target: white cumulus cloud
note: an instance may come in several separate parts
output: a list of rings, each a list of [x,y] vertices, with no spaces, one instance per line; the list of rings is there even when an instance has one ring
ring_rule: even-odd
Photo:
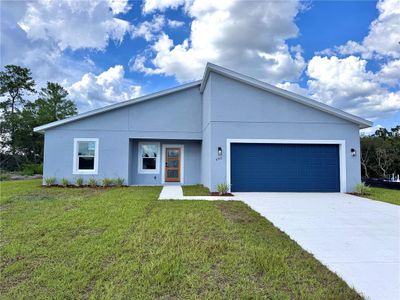
[[[394,58],[400,58],[400,0],[380,0],[377,4],[377,8],[379,12],[378,18],[371,23],[369,32],[362,42],[358,43],[354,41],[349,41],[344,45],[337,47],[338,53],[345,55],[359,53],[365,58],[369,58],[373,56],[388,56]]]
[[[173,28],[177,28],[183,26],[185,23],[182,21],[168,19],[168,22],[167,23],[169,27]]]
[[[64,48],[93,48],[100,49],[104,47],[110,39],[120,39],[125,31],[125,23],[120,27],[120,22],[126,22],[115,18],[115,14],[123,13],[131,8],[126,0],[88,1],[75,1],[71,0],[53,1],[44,1],[40,0],[31,2],[17,1],[8,1],[0,5],[1,13],[1,65],[15,64],[30,68],[38,87],[44,86],[47,81],[58,82],[67,88],[76,83],[70,91],[74,99],[78,101],[79,108],[87,109],[137,96],[140,92],[140,87],[123,78],[124,72],[121,66],[112,68],[101,76],[92,75],[99,70],[89,56],[82,60],[77,60],[65,54]],[[89,94],[93,95],[97,98],[91,99],[87,98]],[[106,78],[110,77],[111,81],[107,82]],[[85,90],[85,83],[88,85]]]
[[[181,5],[185,3],[185,0],[146,0],[145,2],[144,0],[143,11],[145,13],[150,13],[156,10],[163,11],[168,8],[172,8],[175,9]]]
[[[390,86],[396,86],[400,87],[400,59],[398,60],[393,60],[383,65],[378,75],[381,82],[389,85]]]
[[[297,36],[298,29],[293,20],[301,8],[297,1],[209,1],[204,0],[182,1],[170,1],[146,0],[143,9],[145,13],[168,8],[176,8],[182,5],[189,17],[193,18],[190,36],[179,44],[175,44],[167,34],[163,33],[147,52],[134,58],[132,65],[135,70],[150,74],[161,74],[175,76],[181,82],[197,79],[201,76],[207,61],[213,62],[249,75],[274,83],[284,80],[295,80],[304,69],[305,63],[298,48],[289,49],[285,40]]]
[[[131,33],[132,37],[141,37],[143,38],[147,41],[151,41],[155,36],[155,34],[158,34],[161,30],[165,24],[165,17],[161,15],[154,15],[152,20],[150,21],[145,21],[135,26],[132,26]]]
[[[314,56],[308,64],[307,73],[309,77],[308,84],[309,92],[312,97],[333,106],[364,117],[374,119],[381,117],[389,116],[400,110],[400,91],[391,91],[381,85],[380,72],[374,73],[366,69],[367,61],[358,57],[352,56],[344,58]]]
[[[134,98],[139,96],[141,92],[141,87],[138,85],[134,85],[132,81],[124,77],[125,74],[123,66],[117,65],[112,67],[98,75],[96,75],[89,73],[84,74],[80,81],[73,83],[68,89],[71,98],[77,102],[81,111],[100,107],[106,105]]]
[[[117,0],[112,1],[98,0],[85,1],[63,0],[54,1],[40,0],[28,2],[26,12],[18,24],[26,33],[28,38],[33,41],[37,40],[54,41],[62,51],[68,48],[73,50],[84,48],[91,48],[103,50],[107,45],[109,40],[121,42],[125,34],[130,28],[129,22],[114,17],[114,14],[125,12],[129,9],[127,1]]]
[[[109,5],[112,10],[113,14],[121,14],[126,13],[131,9],[131,5],[130,5],[128,0],[108,0],[108,3]]]

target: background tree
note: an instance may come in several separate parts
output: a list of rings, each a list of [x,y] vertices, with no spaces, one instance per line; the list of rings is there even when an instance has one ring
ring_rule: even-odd
[[[68,91],[59,84],[57,83],[47,82],[46,87],[41,89],[39,98],[34,102],[33,107],[27,107],[25,118],[28,120],[34,116],[34,122],[30,126],[30,131],[32,135],[33,144],[30,146],[35,148],[40,161],[43,161],[44,140],[42,134],[36,133],[33,132],[33,128],[41,125],[66,118],[77,114],[77,105],[71,100],[67,99],[68,95]],[[33,159],[37,161],[37,157]]]
[[[43,161],[43,135],[33,132],[34,127],[69,117],[77,114],[77,108],[74,102],[68,99],[68,92],[59,83],[47,82],[46,86],[40,90],[39,97],[33,102],[26,99],[27,94],[36,92],[34,88],[35,84],[29,69],[12,65],[7,65],[4,70],[0,72],[0,117],[1,121],[0,126],[0,145],[1,149],[0,154],[0,168],[5,168],[11,170],[20,170],[25,165],[33,163],[37,164]]]
[[[366,137],[362,139],[361,146],[361,163],[365,177],[367,178],[371,177],[369,175],[369,167],[371,164],[374,152],[374,142],[372,137]]]
[[[393,166],[395,150],[393,148],[389,143],[382,143],[375,149],[376,155],[376,159],[377,165],[381,172],[383,178],[386,178],[388,174],[389,174],[393,171]]]
[[[1,102],[1,107],[4,112],[10,112],[12,115],[16,110],[19,105],[23,105],[25,102],[24,96],[28,93],[35,93],[35,82],[31,75],[31,71],[27,68],[22,67],[14,65],[6,65],[5,70],[0,72],[0,96],[5,98]]]
[[[47,86],[41,89],[40,93],[40,97],[35,101],[37,108],[37,119],[38,123],[43,124],[63,119],[77,114],[77,109],[76,104],[72,101],[67,99],[68,93],[61,85],[57,83],[47,82]]]
[[[380,128],[372,136],[361,136],[361,154],[362,176],[368,178],[372,177],[379,178],[389,178],[393,173],[400,174],[400,124],[389,130],[385,128]]]
[[[19,161],[17,156],[16,141],[16,137],[15,135],[19,120],[20,107],[24,105],[26,101],[26,95],[35,92],[35,82],[31,75],[31,71],[27,68],[14,65],[6,65],[3,71],[0,72],[0,119],[1,123],[0,130],[0,149],[2,154],[12,154],[7,156],[7,160],[12,160],[15,165],[19,167]]]
[[[38,125],[37,120],[37,109],[35,103],[29,101],[24,107],[20,113],[16,114],[18,121],[15,130],[14,137],[14,141],[17,153],[21,156],[20,159],[26,163],[40,163],[42,160],[41,150],[41,146],[43,137],[38,134],[33,132],[33,128]]]

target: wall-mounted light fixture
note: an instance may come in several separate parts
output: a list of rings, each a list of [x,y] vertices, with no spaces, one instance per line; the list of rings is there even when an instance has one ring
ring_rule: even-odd
[[[353,148],[351,148],[351,154],[353,157],[356,156],[356,150]]]
[[[218,156],[222,156],[222,148],[220,147],[218,147],[218,153],[217,151],[218,155]]]

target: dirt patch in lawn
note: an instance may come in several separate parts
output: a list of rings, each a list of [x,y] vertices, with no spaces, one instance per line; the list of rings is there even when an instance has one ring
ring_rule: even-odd
[[[217,207],[225,218],[234,223],[250,223],[255,221],[255,218],[250,214],[248,210],[247,210],[242,207],[240,207],[231,203],[223,202],[225,203],[219,203],[218,202]]]

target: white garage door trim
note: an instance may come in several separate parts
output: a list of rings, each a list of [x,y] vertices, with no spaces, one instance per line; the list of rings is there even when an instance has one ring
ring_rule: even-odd
[[[227,139],[227,153],[226,166],[227,182],[230,187],[231,183],[231,143],[251,143],[274,144],[332,144],[339,145],[339,153],[340,175],[340,192],[345,193],[346,191],[346,167],[345,144],[345,140],[303,140],[281,139]]]

